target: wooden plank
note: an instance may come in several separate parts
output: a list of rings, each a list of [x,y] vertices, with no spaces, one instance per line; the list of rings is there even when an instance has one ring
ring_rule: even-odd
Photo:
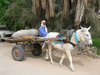
[[[28,39],[7,39],[6,41],[11,43],[20,42],[25,42],[30,41],[30,38],[26,38]]]
[[[56,41],[61,41],[61,38],[51,38],[39,37],[32,37],[28,38],[24,38],[12,39],[6,39],[6,41],[11,43],[20,42],[27,42],[28,41],[39,42],[51,40]],[[64,38],[63,40],[65,40]]]
[[[34,40],[37,41],[46,41],[50,40],[55,41],[61,40],[61,38],[49,38],[41,37],[43,38],[39,37],[34,37],[36,38],[29,38]],[[65,39],[64,37],[63,40]]]

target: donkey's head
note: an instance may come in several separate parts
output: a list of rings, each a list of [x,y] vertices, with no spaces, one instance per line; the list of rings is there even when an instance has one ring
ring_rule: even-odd
[[[92,41],[91,36],[89,32],[89,31],[91,27],[91,26],[87,28],[83,28],[81,25],[81,29],[80,32],[77,36],[81,37],[79,38],[79,42],[84,45],[87,45],[91,46],[92,45]]]

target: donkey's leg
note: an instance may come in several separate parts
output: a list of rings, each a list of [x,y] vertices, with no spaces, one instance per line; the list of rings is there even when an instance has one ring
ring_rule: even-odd
[[[42,51],[46,51],[46,55],[45,60],[48,60],[49,59],[47,46],[49,45],[45,44],[42,46]]]
[[[68,56],[70,63],[70,67],[73,72],[74,70],[73,63],[72,62],[72,58],[70,50],[67,50],[66,52]]]
[[[62,56],[62,57],[59,64],[60,64],[60,67],[64,66],[62,64],[65,57],[65,52]]]
[[[54,64],[52,57],[52,45],[50,43],[48,46],[49,51],[49,55],[51,64]]]
[[[46,51],[46,55],[45,60],[48,60],[49,58],[49,52],[47,48]]]

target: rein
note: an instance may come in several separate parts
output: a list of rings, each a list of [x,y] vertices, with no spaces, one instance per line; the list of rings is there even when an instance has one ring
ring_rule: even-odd
[[[88,41],[92,39],[85,39],[85,42],[83,43],[80,42],[77,37],[77,32],[75,32],[75,36],[76,42],[77,42],[81,45],[85,45],[87,41],[88,43]]]
[[[55,42],[52,42],[52,40],[50,40],[44,43],[44,42],[41,44],[59,44],[64,43],[68,43],[72,45],[74,47],[77,45],[71,42],[66,39],[63,39],[63,36],[60,38],[61,39]],[[58,37],[58,36],[57,35],[57,37]]]

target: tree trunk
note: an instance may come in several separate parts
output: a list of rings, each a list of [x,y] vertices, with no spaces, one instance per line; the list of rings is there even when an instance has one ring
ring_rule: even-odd
[[[95,12],[98,12],[99,8],[99,0],[96,0],[95,7]]]
[[[84,15],[84,10],[87,6],[87,0],[78,0],[77,6],[76,9],[75,21],[75,25],[73,26],[76,26],[76,30],[79,29],[79,24],[81,23],[83,15]]]

